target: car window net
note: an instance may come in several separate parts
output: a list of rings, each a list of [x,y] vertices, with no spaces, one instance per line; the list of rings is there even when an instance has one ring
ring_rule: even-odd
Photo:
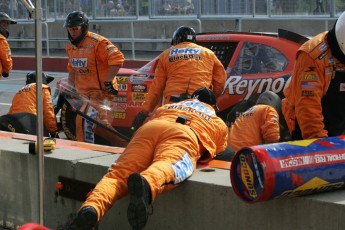
[[[273,47],[267,45],[249,42],[245,42],[241,50],[239,57],[232,71],[231,75],[252,74],[268,73],[277,72],[282,72],[286,68],[288,64],[288,59],[280,51]]]
[[[238,43],[232,42],[198,42],[198,44],[204,47],[208,48],[214,52],[223,65],[225,69],[227,68],[232,57],[236,48]]]

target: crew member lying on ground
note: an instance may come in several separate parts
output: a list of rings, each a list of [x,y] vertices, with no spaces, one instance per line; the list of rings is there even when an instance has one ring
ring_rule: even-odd
[[[176,187],[191,176],[195,169],[198,161],[207,162],[226,149],[227,143],[227,127],[223,120],[217,116],[215,111],[216,99],[212,91],[207,88],[202,88],[197,90],[192,94],[192,98],[176,103],[168,104],[158,108],[152,115],[152,119],[138,129],[124,151],[118,159],[111,167],[108,172],[95,187],[91,194],[83,204],[76,217],[69,229],[92,229],[103,217],[107,211],[115,202],[129,193],[130,201],[127,212],[128,220],[133,229],[141,229],[146,225],[149,213],[147,208],[159,195]]]
[[[247,110],[238,117],[230,128],[228,138],[228,145],[236,152],[244,147],[248,147],[256,145],[264,144],[273,143],[279,142],[280,138],[279,113],[281,109],[281,100],[279,96],[272,91],[268,91],[261,94],[257,100],[256,105],[255,105]]]

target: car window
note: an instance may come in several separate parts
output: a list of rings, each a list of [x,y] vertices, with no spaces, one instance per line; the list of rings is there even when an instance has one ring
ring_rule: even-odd
[[[233,69],[232,70],[231,75],[252,74],[264,73],[281,72],[287,67],[288,63],[288,59],[284,55],[284,54],[275,48],[267,45],[257,43],[249,42],[245,42],[240,52],[240,54]]]
[[[211,49],[222,63],[225,69],[227,68],[233,55],[238,43],[234,42],[198,42],[196,43],[204,47]]]

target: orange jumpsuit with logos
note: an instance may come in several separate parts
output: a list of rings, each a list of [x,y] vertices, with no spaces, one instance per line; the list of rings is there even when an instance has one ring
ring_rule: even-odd
[[[282,100],[282,111],[293,139],[307,139],[341,135],[344,131],[345,127],[345,111],[342,105],[345,103],[345,65],[333,56],[328,41],[328,32],[324,32],[316,36],[302,45],[298,51],[295,65],[290,84],[284,91],[285,99]]]
[[[206,162],[210,160],[225,149],[227,145],[227,125],[217,116],[213,107],[203,103],[195,99],[189,99],[178,103],[168,104],[158,108],[153,114],[151,119],[137,130],[127,147],[115,163],[113,163],[108,172],[95,187],[91,194],[83,204],[82,207],[91,206],[95,208],[98,214],[98,221],[102,218],[108,209],[119,199],[128,194],[127,179],[132,173],[140,173],[147,181],[150,187],[152,194],[152,202],[160,194],[174,188],[191,176],[195,169],[198,161]],[[186,116],[189,120],[185,124],[176,122],[178,116]]]
[[[153,111],[156,106],[160,103],[163,96],[163,104],[178,102],[173,98],[177,98],[182,94],[186,93],[190,96],[194,91],[202,87],[211,88],[217,97],[223,92],[226,80],[226,72],[222,64],[213,51],[205,47],[203,47],[191,42],[182,42],[166,50],[160,55],[155,72],[154,80],[144,101],[142,107],[143,112],[147,114]]]
[[[5,36],[3,36],[0,32],[0,76],[2,76],[1,74],[4,72],[9,73],[12,69],[12,65],[11,50],[9,45]]]
[[[95,33],[87,32],[83,40],[79,43],[77,47],[70,42],[66,46],[66,51],[69,60],[67,68],[70,73],[73,73],[74,77],[71,83],[75,85],[75,90],[86,98],[88,102],[83,104],[80,110],[89,116],[100,121],[106,125],[110,125],[109,121],[109,112],[99,107],[106,100],[112,101],[115,97],[107,92],[104,85],[110,66],[115,66],[122,67],[124,60],[124,55],[119,49],[106,38]],[[76,140],[94,143],[94,131],[96,127],[95,125],[79,116],[76,117]],[[116,77],[115,75],[112,82],[115,90],[118,90]]]
[[[228,145],[236,152],[242,148],[256,145],[279,142],[280,138],[279,119],[279,115],[273,106],[266,105],[262,104],[258,104],[250,108],[243,113],[235,120],[234,124],[230,127],[229,132],[228,141]]]
[[[22,89],[17,92],[12,101],[12,104],[8,113],[8,114],[23,113],[28,113],[32,114],[37,115],[36,98],[36,83],[26,84]],[[53,138],[57,131],[57,126],[56,119],[52,103],[51,94],[51,90],[48,85],[42,84],[43,109],[43,121],[45,126]]]

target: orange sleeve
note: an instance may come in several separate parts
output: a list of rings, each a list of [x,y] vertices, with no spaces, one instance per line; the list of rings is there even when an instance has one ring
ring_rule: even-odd
[[[217,122],[216,128],[217,126],[218,130],[216,133],[217,137],[216,138],[216,146],[217,146],[216,150],[216,154],[217,154],[225,150],[227,146],[228,134],[228,128],[222,119],[220,118],[218,116],[216,124]]]
[[[8,43],[6,39],[1,35],[0,36],[0,77],[2,72],[6,72],[9,73],[12,69],[12,64],[11,51]]]
[[[112,43],[108,40],[104,38],[101,40],[99,45],[98,45],[96,54],[98,60],[105,62],[109,65],[112,65],[122,67],[125,60],[123,53]]]
[[[327,81],[324,75],[325,71],[323,67],[318,65],[309,55],[304,52],[300,52],[300,53],[296,60],[296,64],[293,72],[292,79],[289,86],[290,93],[289,97],[294,97],[296,117],[301,130],[303,139],[327,137],[327,132],[324,128],[321,99],[328,86],[325,81]],[[306,76],[310,76],[312,75],[315,77],[316,81],[309,81],[303,80]]]
[[[44,124],[47,129],[49,133],[53,133],[57,131],[57,126],[56,119],[52,103],[50,88],[47,86],[44,87],[44,84],[42,87],[43,105],[43,114]]]
[[[160,101],[163,95],[163,91],[166,85],[167,77],[165,69],[164,71],[165,65],[164,60],[167,58],[164,58],[165,52],[164,52],[159,59],[158,62],[155,72],[155,77],[151,86],[150,87],[149,91],[146,96],[144,103],[143,101],[142,109],[145,113],[149,113],[153,111],[153,110],[157,105]]]
[[[268,143],[274,143],[279,142],[280,138],[280,137],[279,116],[277,112],[273,107],[269,106],[264,106],[264,111],[261,118],[262,120],[260,129],[262,134],[263,143],[267,144]]]

